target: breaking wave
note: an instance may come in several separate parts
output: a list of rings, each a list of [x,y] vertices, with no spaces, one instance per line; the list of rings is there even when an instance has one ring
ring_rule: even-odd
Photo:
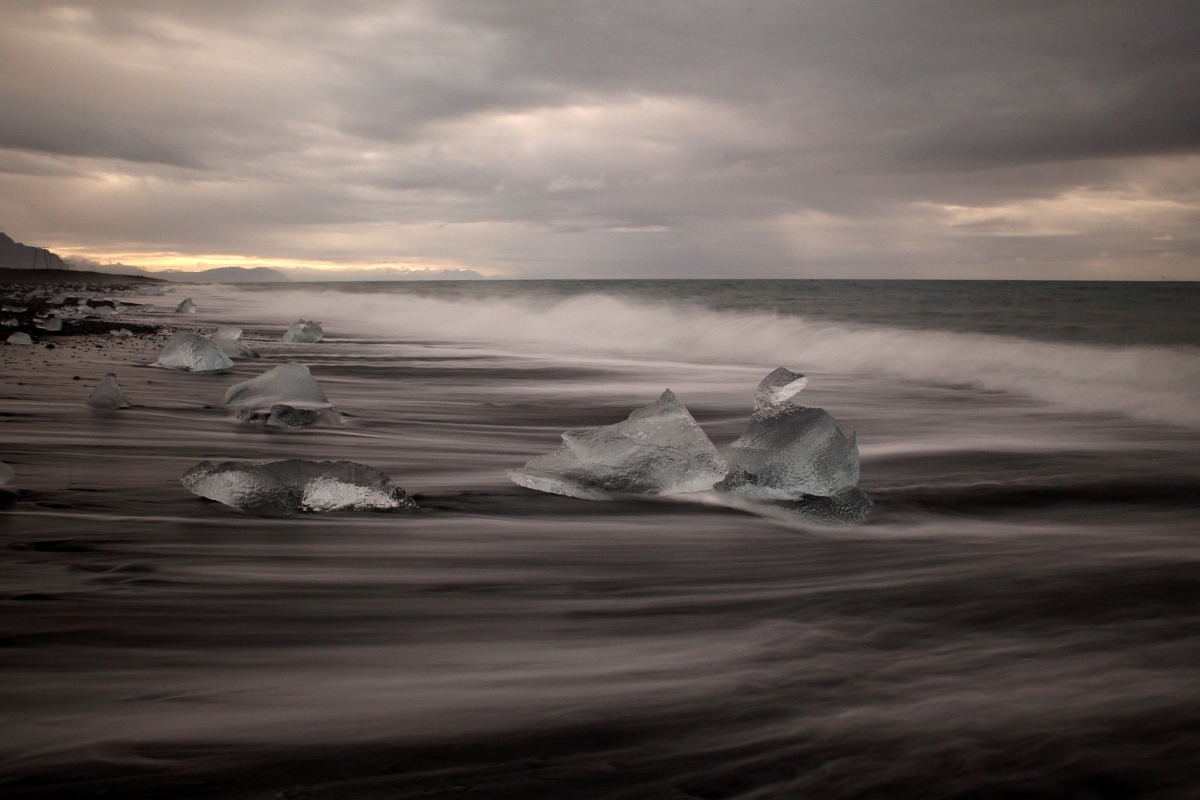
[[[1123,414],[1137,419],[1200,428],[1200,349],[1192,346],[1113,346],[1036,341],[1007,336],[834,323],[772,312],[719,311],[693,304],[638,301],[600,294],[560,297],[446,299],[402,293],[363,293],[332,290],[247,291],[225,287],[212,299],[247,318],[282,323],[299,317],[320,319],[332,333],[472,342],[532,354],[594,354],[769,367],[781,365],[807,372],[873,374],[936,384],[967,385],[986,390],[1013,392],[1072,410]]]

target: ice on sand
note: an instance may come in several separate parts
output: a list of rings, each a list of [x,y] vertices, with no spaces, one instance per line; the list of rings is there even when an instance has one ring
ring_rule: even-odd
[[[192,493],[234,507],[259,514],[286,514],[340,510],[390,510],[416,508],[415,502],[385,475],[370,467],[347,461],[317,462],[294,459],[262,464],[235,462],[212,463],[205,461],[191,468],[183,475],[181,482]]]
[[[251,380],[236,384],[227,391],[224,402],[226,406],[236,409],[240,420],[272,427],[296,427],[312,424],[320,420],[338,421],[337,412],[306,365],[290,362],[274,368]]]
[[[63,328],[63,320],[59,317],[49,317],[36,324],[40,329],[50,332],[60,332]]]
[[[521,486],[541,491],[588,499],[603,499],[612,494],[636,494],[667,495],[708,490],[726,474],[726,465],[715,447],[691,415],[669,389],[655,403],[632,412],[627,420],[613,425],[582,431],[568,431],[562,434],[563,444],[557,452],[532,460],[522,469],[508,471],[509,478]]]
[[[240,341],[242,330],[236,327],[226,326],[220,326],[212,338],[213,342],[230,358],[259,358],[258,353]]]
[[[0,462],[0,486],[6,485],[11,481],[15,474],[14,470],[9,466],[3,462]]]
[[[177,306],[175,310],[176,313],[196,313],[197,308],[189,296],[180,302]]]
[[[102,380],[86,401],[86,405],[94,409],[115,410],[129,407],[131,403],[120,388],[114,373],[108,373]]]
[[[210,372],[228,369],[234,366],[232,361],[210,340],[197,334],[188,332],[178,332],[169,339],[155,364],[157,366],[195,372]]]
[[[759,385],[755,400],[755,410],[745,431],[726,451],[729,473],[717,489],[748,498],[770,500],[797,500],[804,496],[830,497],[855,486],[859,478],[859,455],[855,436],[846,437],[838,426],[835,418],[822,409],[801,407],[789,399],[805,385],[804,376],[779,368],[766,377]]]
[[[9,335],[6,340],[9,345],[32,345],[33,343],[31,338],[26,332],[16,332]]]
[[[306,321],[301,319],[291,325],[282,338],[283,342],[300,343],[314,343],[321,342],[323,338],[321,323],[313,321]]]
[[[129,329],[123,328],[118,330],[116,329],[112,329],[108,332],[113,336],[119,338],[130,338],[134,335]]]

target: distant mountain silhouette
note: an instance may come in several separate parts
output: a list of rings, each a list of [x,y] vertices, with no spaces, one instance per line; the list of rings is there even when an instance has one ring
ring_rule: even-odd
[[[212,283],[275,283],[290,282],[289,278],[275,270],[263,267],[246,268],[234,266],[235,267],[222,267],[196,271],[169,270],[143,271],[144,274],[177,282]]]
[[[44,248],[32,247],[15,241],[5,234],[0,233],[0,268],[30,270],[66,270],[71,268],[59,256]]]

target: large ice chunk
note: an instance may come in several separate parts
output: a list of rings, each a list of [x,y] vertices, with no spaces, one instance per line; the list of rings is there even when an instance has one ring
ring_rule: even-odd
[[[211,340],[228,356],[233,359],[244,358],[258,358],[259,354],[239,340],[243,332],[239,327],[225,326],[219,326]]]
[[[9,345],[32,345],[33,343],[31,338],[26,332],[16,332],[9,335],[6,340]]]
[[[176,313],[196,313],[197,308],[193,301],[189,297],[180,302],[177,306],[175,310]]]
[[[294,459],[260,464],[237,462],[212,463],[205,461],[189,469],[180,480],[188,490],[200,496],[247,511],[264,514],[286,514],[339,510],[387,510],[416,508],[415,502],[385,475],[370,467],[348,461],[318,462]]]
[[[234,366],[232,361],[210,340],[192,332],[177,332],[169,339],[155,364],[157,366],[195,372],[212,372],[228,369]]]
[[[855,486],[859,478],[859,455],[855,437],[846,438],[833,417],[822,409],[801,407],[789,399],[807,383],[803,376],[779,367],[761,382],[756,393],[755,409],[745,432],[725,452],[730,471],[717,489],[748,498],[774,500],[798,500],[805,496],[830,497]]]
[[[239,420],[272,427],[299,427],[321,421],[340,422],[337,410],[329,401],[307,366],[292,361],[274,368],[253,379],[232,386],[226,393],[225,404],[237,410]]]
[[[129,407],[131,403],[120,388],[114,373],[108,373],[102,380],[86,401],[86,405],[94,409],[115,410]]]
[[[301,319],[291,325],[282,338],[283,342],[302,343],[316,343],[323,340],[323,331],[320,322],[306,321]]]
[[[516,484],[541,491],[588,499],[603,499],[612,494],[642,494],[665,495],[708,490],[725,475],[726,465],[715,447],[691,415],[669,389],[655,403],[632,412],[627,420],[613,425],[581,431],[567,431],[562,434],[563,444],[557,452],[529,461],[523,469],[509,471],[508,475]]]

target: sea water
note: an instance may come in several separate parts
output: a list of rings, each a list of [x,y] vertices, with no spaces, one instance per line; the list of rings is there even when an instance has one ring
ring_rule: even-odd
[[[483,797],[1187,797],[1200,782],[1200,589],[1200,289],[1193,284],[783,281],[617,281],[318,284],[196,288],[194,325],[237,325],[263,358],[214,376],[85,361],[74,374],[115,371],[135,407],[101,416],[80,407],[87,390],[67,374],[4,374],[3,460],[16,468],[20,501],[2,512],[1,788],[12,797],[116,792],[123,796]],[[827,409],[861,449],[861,487],[876,504],[864,525],[833,529],[674,499],[595,502],[538,493],[510,484],[504,472],[558,446],[561,431],[614,424],[670,387],[720,449],[744,431],[758,381],[779,365],[809,376],[798,402]],[[351,460],[379,469],[416,498],[418,512],[254,517],[190,495],[178,478],[200,460]],[[238,425],[220,403],[227,388],[288,360],[306,364],[343,416],[343,426],[280,431]],[[324,342],[281,343],[281,332],[298,318],[322,322]]]

